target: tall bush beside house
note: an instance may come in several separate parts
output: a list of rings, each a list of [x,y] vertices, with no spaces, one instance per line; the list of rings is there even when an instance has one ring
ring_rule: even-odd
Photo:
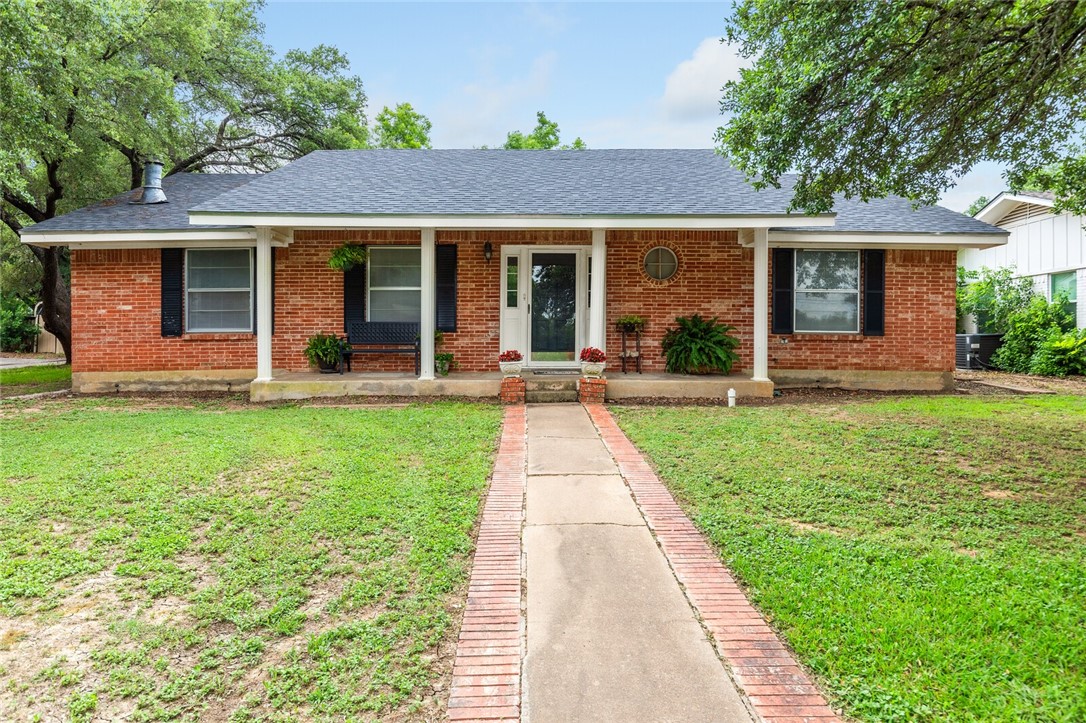
[[[1041,344],[1031,357],[1030,373],[1051,376],[1086,375],[1086,329],[1078,329],[1060,333],[1051,333]]]
[[[978,333],[1007,333],[1011,315],[1026,308],[1036,294],[1030,278],[1013,278],[1013,268],[995,269],[983,268],[979,271],[969,271],[959,266],[958,271],[956,296],[959,331],[964,331],[963,321],[971,315],[976,320]]]
[[[993,363],[1001,369],[1012,372],[1040,374],[1049,373],[1041,370],[1055,368],[1057,351],[1055,345],[1043,354],[1039,354],[1045,344],[1062,336],[1072,328],[1072,320],[1063,308],[1067,300],[1058,296],[1052,303],[1036,294],[1024,308],[1011,312],[1006,319],[1007,328],[1000,347],[993,356]]]
[[[717,317],[707,320],[696,314],[690,317],[679,317],[675,319],[677,326],[665,331],[662,348],[666,361],[666,370],[670,373],[693,374],[704,374],[718,371],[727,375],[738,357],[734,350],[739,344],[739,339],[728,334],[736,328],[720,322]]]
[[[0,351],[13,352],[26,352],[33,351],[39,331],[33,319],[33,311],[29,306],[16,296],[0,297]]]

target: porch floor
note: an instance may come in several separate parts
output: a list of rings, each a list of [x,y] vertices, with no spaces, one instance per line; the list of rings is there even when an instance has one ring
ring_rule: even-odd
[[[312,372],[277,372],[271,381],[253,382],[249,386],[251,398],[255,401],[291,400],[318,397],[364,396],[413,396],[498,397],[501,381],[501,372],[454,372],[445,377],[422,381],[410,373],[382,372],[357,372],[341,374],[324,374]],[[729,389],[734,388],[739,397],[768,397],[773,395],[773,383],[768,381],[753,381],[749,375],[735,374],[724,376],[689,376],[659,373],[623,374],[619,371],[610,371],[603,376],[608,379],[607,399],[652,398],[710,399],[726,398]],[[524,379],[545,382],[577,379],[578,374],[534,374],[526,370]]]

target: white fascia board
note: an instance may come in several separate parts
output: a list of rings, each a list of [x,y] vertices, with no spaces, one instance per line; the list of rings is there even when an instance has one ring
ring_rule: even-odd
[[[71,248],[94,249],[154,248],[251,247],[256,243],[256,229],[171,231],[93,232],[64,232],[32,233],[32,227],[20,236],[21,243],[38,246],[67,246]],[[289,245],[289,240],[284,237],[273,241],[273,245],[284,246]]]
[[[988,223],[994,223],[999,220],[1016,205],[1020,203],[1026,203],[1050,208],[1054,206],[1053,200],[1031,196],[1015,194],[1010,192],[1002,192],[973,216],[978,220]]]
[[[832,247],[850,247],[899,249],[959,250],[965,248],[985,249],[1005,245],[1009,234],[960,234],[852,233],[772,231],[769,234],[769,246],[787,248]]]
[[[295,229],[402,229],[406,228],[465,229],[515,229],[538,230],[601,229],[719,229],[764,228],[801,223],[805,226],[833,227],[835,214],[815,216],[790,215],[768,216],[491,216],[487,215],[455,216],[404,215],[400,216],[309,215],[221,214],[190,212],[190,223],[196,226],[210,224],[291,227]]]

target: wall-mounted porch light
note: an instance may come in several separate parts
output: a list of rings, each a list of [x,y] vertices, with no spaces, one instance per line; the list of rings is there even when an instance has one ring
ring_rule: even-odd
[[[489,264],[492,258],[493,252],[493,247],[490,241],[485,241],[483,248],[483,254],[485,261]]]

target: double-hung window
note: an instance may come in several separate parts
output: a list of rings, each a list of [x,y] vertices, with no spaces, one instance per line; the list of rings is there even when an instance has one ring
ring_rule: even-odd
[[[186,315],[185,329],[190,332],[251,332],[253,328],[253,249],[187,249],[185,261]]]
[[[860,277],[860,253],[856,251],[822,251],[796,250],[795,255],[795,278],[794,325],[795,332],[836,333],[855,333],[859,331]]]
[[[419,247],[370,246],[368,252],[368,321],[421,322],[421,252]]]
[[[1073,321],[1077,324],[1077,280],[1075,271],[1050,274],[1050,297],[1053,301],[1061,294],[1066,295],[1067,300],[1063,307],[1064,311],[1070,315]]]

